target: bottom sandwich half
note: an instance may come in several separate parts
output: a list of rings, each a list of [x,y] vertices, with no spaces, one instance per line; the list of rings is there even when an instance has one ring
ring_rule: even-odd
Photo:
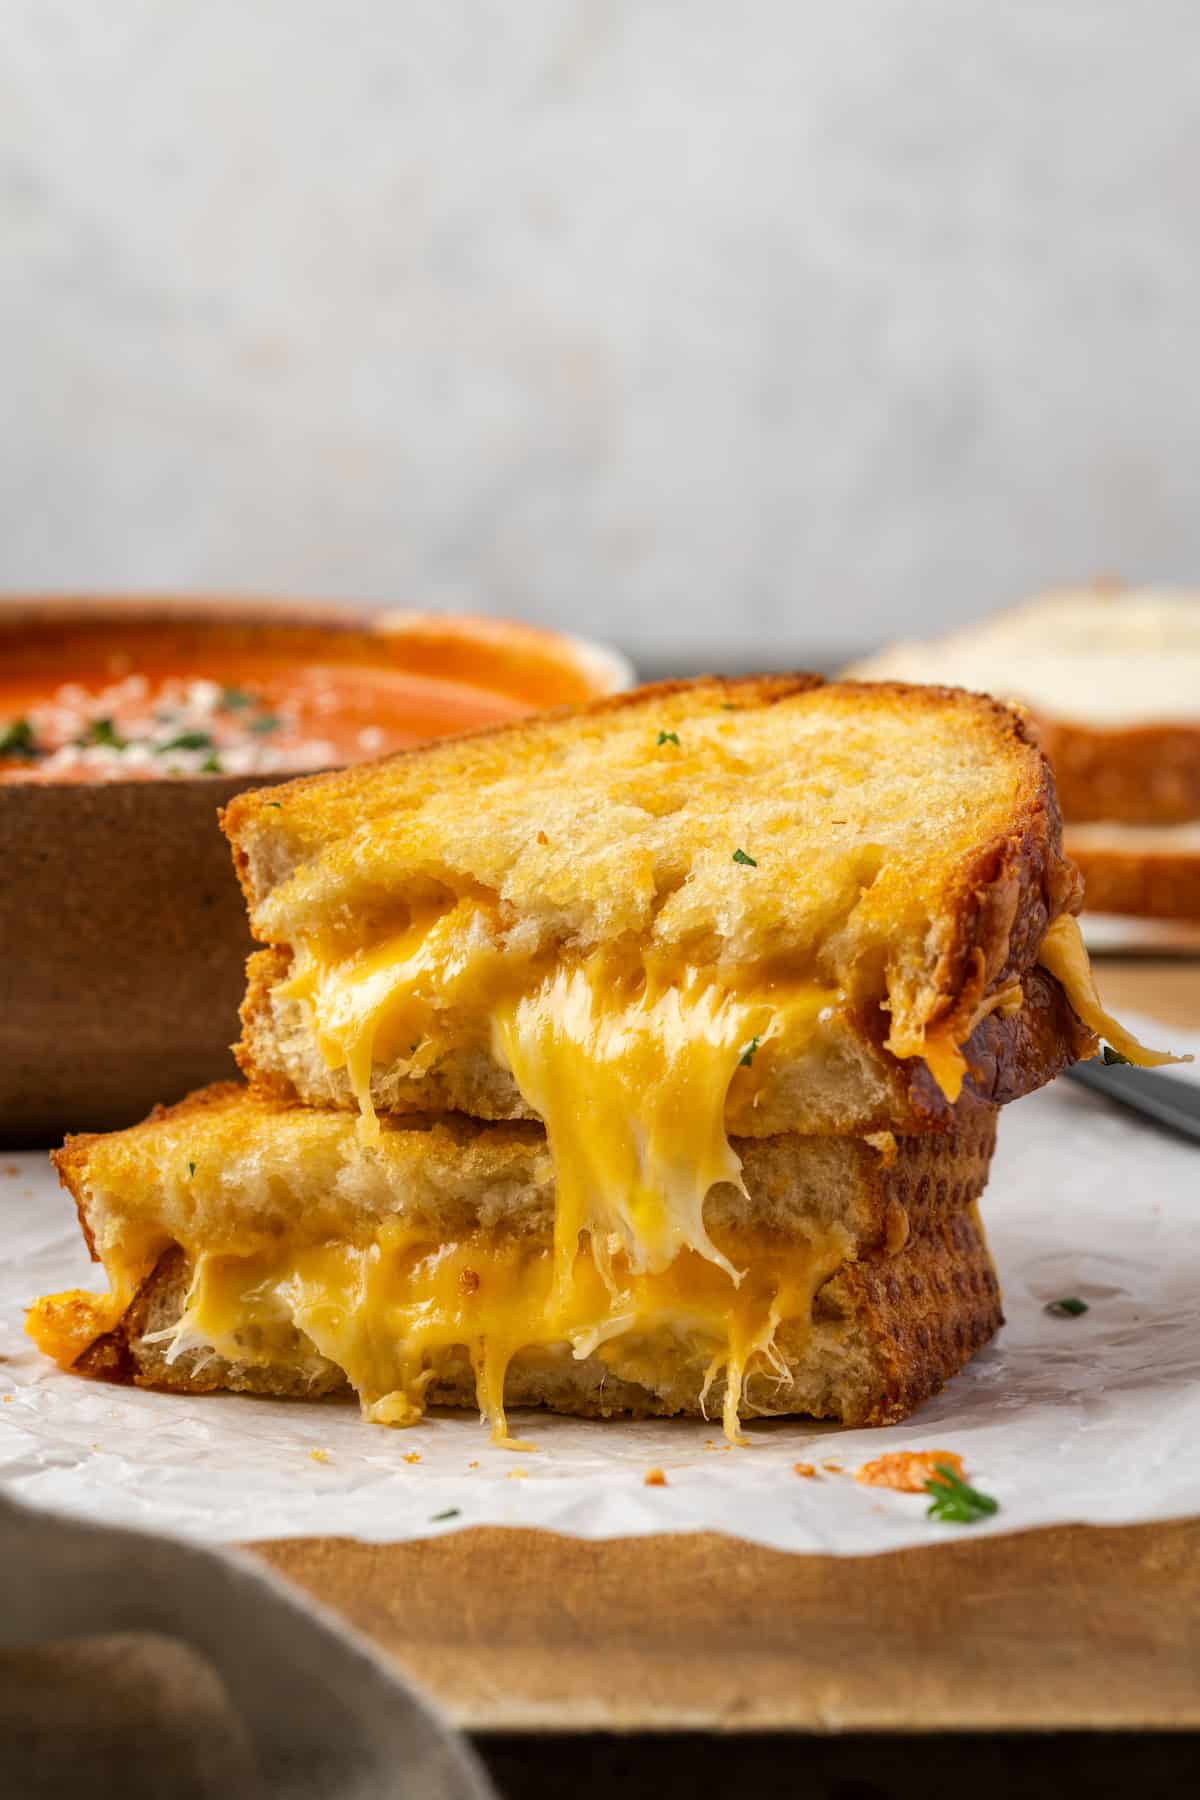
[[[351,1114],[290,1106],[221,1085],[119,1133],[70,1139],[55,1160],[111,1291],[102,1296],[73,1292],[38,1300],[28,1318],[34,1340],[66,1368],[152,1387],[311,1398],[355,1392],[368,1420],[411,1424],[431,1405],[478,1406],[498,1442],[510,1442],[505,1407],[536,1405],[587,1417],[685,1414],[719,1417],[733,1439],[746,1416],[804,1414],[867,1426],[902,1420],[969,1360],[1002,1323],[998,1287],[977,1211],[994,1143],[996,1108],[963,1105],[951,1132],[921,1137],[734,1139],[744,1182],[713,1187],[703,1215],[716,1259],[686,1249],[660,1268],[640,1257],[637,1243],[556,1242],[553,1163],[540,1125],[479,1122],[453,1115],[385,1121],[379,1141],[363,1145]]]

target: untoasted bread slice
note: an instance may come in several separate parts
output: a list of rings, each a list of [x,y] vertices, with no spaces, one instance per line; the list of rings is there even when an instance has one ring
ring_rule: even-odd
[[[237,798],[223,815],[260,939],[296,954],[288,999],[302,987],[314,1041],[329,1067],[359,1067],[358,1100],[368,1100],[373,1061],[388,1092],[450,1058],[512,1063],[494,1032],[496,990],[522,993],[586,964],[593,989],[676,991],[701,979],[709,1002],[748,997],[745,1042],[762,1046],[746,1097],[813,1042],[819,1015],[833,1007],[846,1029],[902,1058],[924,1057],[951,1100],[967,1066],[958,1053],[990,1005],[1015,1011],[1050,921],[1078,904],[1078,877],[1062,854],[1059,816],[1046,764],[1015,712],[967,693],[892,685],[829,684],[806,676],[660,685],[574,712],[423,749],[374,765]],[[259,1005],[241,1053],[253,1077],[279,1078],[290,1058],[266,1040],[289,1022]],[[875,1116],[880,1093],[849,1095],[840,1109],[848,1121]],[[395,966],[420,950],[420,977],[396,1000]],[[440,965],[432,971],[427,939],[436,927]],[[393,1015],[384,1023],[374,997],[382,986]],[[487,972],[462,980],[464,964]]]
[[[1084,879],[1086,904],[1089,911],[1137,916],[1150,919],[1200,922],[1200,820],[1188,826],[1163,827],[1089,823],[1067,828],[1068,847]]]
[[[1054,767],[1060,805],[1067,822],[1106,821],[1165,826],[1200,818],[1200,595],[1184,592],[1104,587],[1048,594],[939,640],[897,644],[854,664],[847,673],[863,679],[949,682],[1027,705],[1036,717],[1040,741]]]
[[[553,1168],[539,1127],[454,1120],[388,1122],[375,1149],[363,1149],[347,1115],[288,1108],[228,1087],[206,1091],[122,1134],[72,1139],[55,1160],[114,1289],[109,1301],[56,1295],[32,1311],[32,1334],[65,1365],[146,1385],[311,1396],[357,1389],[369,1418],[408,1423],[426,1402],[482,1406],[503,1436],[505,1402],[583,1414],[723,1412],[731,1433],[740,1414],[807,1412],[861,1425],[901,1419],[960,1367],[1001,1323],[997,1285],[975,1210],[994,1144],[994,1108],[963,1108],[953,1134],[896,1141],[785,1137],[740,1143],[746,1192],[720,1185],[708,1196],[707,1228],[743,1271],[739,1283],[688,1252],[662,1277],[646,1278],[618,1265],[615,1295],[597,1285],[582,1247],[570,1285],[548,1309],[555,1210]]]

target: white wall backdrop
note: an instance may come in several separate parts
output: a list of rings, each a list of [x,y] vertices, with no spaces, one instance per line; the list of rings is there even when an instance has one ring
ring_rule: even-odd
[[[741,0],[5,0],[0,45],[0,587],[219,587],[482,607],[612,635],[650,656],[751,660],[842,648],[983,611],[1035,584],[1103,572],[1200,581],[1198,329],[1200,322],[1200,9],[1193,0]]]

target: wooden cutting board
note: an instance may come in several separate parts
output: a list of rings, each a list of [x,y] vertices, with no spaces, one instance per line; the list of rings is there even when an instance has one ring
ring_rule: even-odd
[[[473,1730],[937,1731],[1200,1728],[1200,1519],[1117,1529],[1066,1527],[973,1541],[965,1534],[937,1547],[866,1558],[787,1555],[712,1534],[587,1542],[531,1531],[471,1530],[417,1543],[378,1545],[326,1538],[258,1544],[256,1554],[368,1635],[441,1702],[454,1720]],[[1171,1025],[1200,1026],[1200,964],[1141,962],[1100,966],[1100,990],[1113,1009],[1135,1008]]]

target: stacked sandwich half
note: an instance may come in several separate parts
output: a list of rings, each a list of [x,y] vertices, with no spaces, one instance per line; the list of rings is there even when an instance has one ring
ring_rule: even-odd
[[[998,1288],[978,1217],[1000,1107],[1096,1049],[1097,1032],[1140,1060],[1140,1049],[1100,1010],[1072,915],[1079,901],[1046,764],[1014,711],[964,692],[788,678],[671,685],[238,798],[224,816],[262,951],[251,960],[239,1058],[249,1085],[209,1089],[123,1133],[70,1140],[57,1159],[112,1292],[40,1301],[30,1329],[64,1364],[166,1388],[313,1395],[353,1389],[369,1420],[406,1424],[431,1404],[478,1405],[499,1441],[509,1441],[505,1406],[539,1404],[574,1414],[707,1413],[734,1437],[749,1414],[806,1413],[862,1425],[899,1420],[957,1370],[1001,1323]]]

